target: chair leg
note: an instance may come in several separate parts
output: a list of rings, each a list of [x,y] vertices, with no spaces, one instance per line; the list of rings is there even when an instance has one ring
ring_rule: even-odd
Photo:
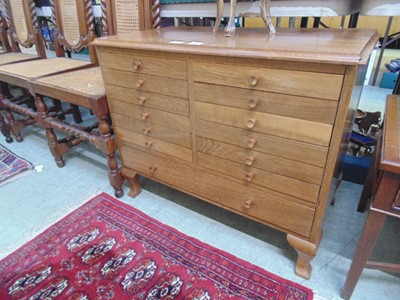
[[[79,106],[72,104],[70,104],[72,111],[73,118],[75,123],[78,124],[82,123],[82,119],[81,114],[79,108]]]
[[[48,145],[51,152],[55,160],[58,167],[61,168],[65,166],[65,162],[63,158],[63,153],[65,153],[60,147],[60,143],[58,143],[58,139],[55,133],[53,128],[46,128],[46,135],[48,139]]]
[[[21,123],[15,120],[14,116],[10,110],[6,108],[5,111],[7,121],[11,130],[11,131],[15,137],[17,142],[22,142],[23,140],[23,138],[21,134],[21,129],[24,127],[19,126]]]
[[[100,131],[103,143],[103,151],[108,157],[108,175],[110,183],[115,191],[115,195],[118,199],[123,196],[123,192],[122,187],[124,179],[122,176],[121,171],[118,167],[118,163],[115,157],[116,146],[113,138],[111,135],[111,130],[109,122],[107,116],[99,116],[99,131]]]
[[[11,132],[10,128],[7,123],[6,123],[2,113],[0,111],[0,128],[1,132],[4,136],[7,143],[11,143],[13,142],[13,138],[11,136]]]

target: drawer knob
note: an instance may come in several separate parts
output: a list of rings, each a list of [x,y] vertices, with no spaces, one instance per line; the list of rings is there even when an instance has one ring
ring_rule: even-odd
[[[150,127],[143,128],[143,132],[146,136],[152,129],[152,127],[148,126]]]
[[[245,161],[246,165],[251,166],[253,165],[255,160],[254,156],[251,156],[247,158],[246,159]]]
[[[149,166],[149,170],[152,172],[155,172],[157,169],[157,167],[155,166]]]
[[[249,173],[245,175],[245,180],[249,182],[251,182],[254,176],[254,173],[253,172],[249,172]]]
[[[248,120],[247,119],[246,126],[246,127],[250,129],[254,128],[255,124],[256,124],[256,120],[253,118]]]
[[[136,85],[138,88],[142,87],[144,83],[144,80],[143,79],[139,79],[138,81],[137,79]]]
[[[149,116],[149,113],[148,112],[145,112],[141,113],[141,116],[142,120],[146,120]]]
[[[258,80],[256,76],[250,76],[249,80],[248,81],[251,86],[256,86],[258,84]]]
[[[244,208],[249,209],[250,209],[253,204],[253,201],[251,200],[247,200],[246,202],[245,200],[244,207]]]
[[[142,62],[140,61],[135,61],[133,64],[133,66],[134,70],[138,71],[139,70],[142,68]]]
[[[248,102],[248,106],[251,108],[255,108],[258,104],[258,100],[256,99],[250,99]]]
[[[146,102],[147,98],[144,96],[140,96],[139,99],[139,104],[142,105]]]
[[[250,138],[247,142],[247,147],[251,149],[254,148],[254,147],[256,143],[256,139],[252,138]]]
[[[153,145],[153,142],[151,141],[145,141],[145,146],[149,148]]]

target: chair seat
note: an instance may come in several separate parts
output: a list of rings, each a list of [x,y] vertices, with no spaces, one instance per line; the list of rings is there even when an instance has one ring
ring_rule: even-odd
[[[78,68],[91,66],[93,64],[88,61],[84,61],[75,59],[65,58],[55,58],[36,60],[14,64],[0,66],[0,75],[5,75],[9,77],[16,77],[26,79],[34,79],[49,75],[55,74]],[[3,56],[1,54],[0,58]]]
[[[4,65],[13,63],[27,61],[36,59],[40,58],[37,55],[24,53],[18,52],[13,52],[11,53],[4,53],[1,55],[0,56],[0,65]],[[5,50],[0,50],[3,51]]]
[[[68,91],[86,95],[91,96],[104,96],[105,92],[104,85],[101,73],[100,67],[92,67],[94,68],[89,68],[56,75],[41,78],[37,80],[33,83],[33,89],[35,89],[35,85],[45,86],[50,88]]]

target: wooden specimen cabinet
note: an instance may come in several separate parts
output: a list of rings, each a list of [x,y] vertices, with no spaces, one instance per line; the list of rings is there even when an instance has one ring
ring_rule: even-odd
[[[322,233],[322,222],[339,155],[346,146],[346,137],[352,125],[354,112],[357,107],[369,56],[379,37],[374,30],[344,29],[296,29],[280,30],[275,36],[269,36],[264,29],[242,29],[233,37],[225,38],[222,30],[214,34],[210,28],[180,27],[148,31],[98,39],[94,42],[96,46],[122,162],[122,173],[130,182],[132,197],[140,192],[137,174],[150,178],[287,233],[288,243],[298,251],[296,274],[309,279],[311,272],[310,261],[316,254]]]

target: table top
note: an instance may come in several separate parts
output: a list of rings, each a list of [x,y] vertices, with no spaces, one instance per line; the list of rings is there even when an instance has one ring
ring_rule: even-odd
[[[269,35],[265,28],[238,28],[235,37],[225,37],[222,27],[217,33],[213,33],[211,28],[205,27],[167,27],[161,29],[136,32],[96,39],[93,45],[117,48],[122,48],[192,54],[263,59],[269,59],[289,61],[300,61],[354,65],[367,63],[371,52],[375,46],[378,39],[378,34],[375,30],[365,29],[278,29],[276,35]]]
[[[400,136],[399,138],[400,130],[400,95],[388,95],[386,105],[386,111],[384,123],[384,134],[383,138],[381,160],[380,165],[380,169],[400,174]]]

